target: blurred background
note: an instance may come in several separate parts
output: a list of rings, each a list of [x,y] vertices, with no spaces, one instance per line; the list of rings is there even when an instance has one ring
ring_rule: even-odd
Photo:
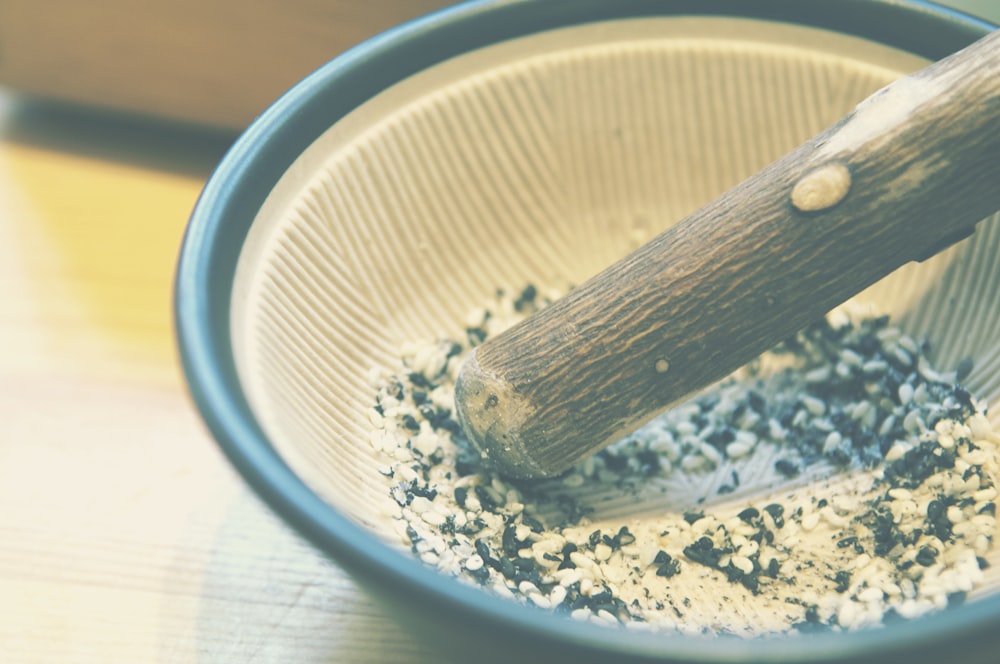
[[[259,0],[204,2],[197,0],[154,2],[150,0],[96,0],[88,3],[69,0],[5,0],[0,6],[0,84],[27,94],[99,108],[117,109],[229,130],[242,128],[283,90],[333,56],[360,41],[394,25],[450,4],[447,0],[368,0],[364,2],[301,0],[290,2]],[[944,4],[989,19],[1000,20],[1000,0],[945,0]]]

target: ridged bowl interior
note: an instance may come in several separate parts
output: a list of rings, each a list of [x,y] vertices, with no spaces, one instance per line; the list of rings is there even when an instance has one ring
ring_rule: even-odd
[[[389,499],[377,454],[369,443],[372,370],[395,368],[402,343],[460,334],[467,313],[487,301],[498,287],[516,289],[528,283],[559,289],[578,283],[849,112],[857,102],[894,79],[927,63],[916,57],[852,37],[810,28],[745,20],[674,17],[591,24],[542,33],[468,53],[396,84],[334,125],[289,168],[256,217],[238,266],[231,317],[237,371],[259,422],[288,463],[327,501],[382,539],[400,544],[383,507]],[[1000,226],[995,219],[982,224],[971,239],[926,262],[907,265],[859,297],[894,317],[904,330],[931,343],[933,361],[944,371],[970,356],[975,366],[965,383],[978,396],[996,405],[1000,393]],[[990,572],[988,587],[1000,586],[1000,576]]]

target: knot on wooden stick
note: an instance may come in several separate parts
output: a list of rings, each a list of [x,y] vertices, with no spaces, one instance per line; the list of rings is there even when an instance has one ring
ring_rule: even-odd
[[[839,203],[847,194],[851,185],[851,173],[844,163],[834,162],[819,167],[809,172],[796,183],[791,192],[791,203],[797,209],[804,212],[812,212],[824,210],[832,207]]]

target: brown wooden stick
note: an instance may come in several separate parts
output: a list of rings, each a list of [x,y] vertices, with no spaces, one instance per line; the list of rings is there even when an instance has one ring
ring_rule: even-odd
[[[456,389],[456,406],[461,425],[489,462],[506,475],[527,478],[552,476],[635,429],[693,391],[718,380],[906,262],[923,259],[973,232],[976,223],[1000,208],[1000,33],[994,33],[952,56],[884,88],[857,106],[849,116],[619,261],[534,316],[478,346],[462,370]]]

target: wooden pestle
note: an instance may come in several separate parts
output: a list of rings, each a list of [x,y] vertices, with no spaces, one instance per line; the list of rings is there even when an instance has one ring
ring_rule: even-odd
[[[477,347],[462,368],[456,388],[456,409],[461,426],[489,464],[510,477],[529,478],[551,477],[634,430],[688,394],[718,380],[905,263],[926,258],[972,233],[976,223],[1000,208],[1000,30],[956,53],[873,94],[840,122],[729,191],[535,315]]]

